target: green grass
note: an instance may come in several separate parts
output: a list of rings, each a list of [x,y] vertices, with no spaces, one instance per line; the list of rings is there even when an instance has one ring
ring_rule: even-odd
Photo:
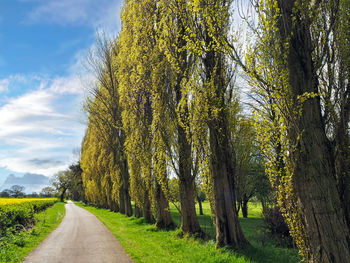
[[[180,238],[180,229],[168,231],[157,230],[155,227],[144,222],[143,218],[138,219],[134,217],[129,218],[121,214],[112,212],[106,209],[101,209],[80,203],[77,204],[96,215],[111,231],[121,243],[129,255],[137,262],[225,262],[235,262],[239,263],[254,262],[279,262],[283,263],[294,262],[299,262],[300,260],[296,250],[278,247],[263,234],[262,228],[261,207],[257,204],[250,204],[249,213],[249,219],[239,218],[245,235],[253,246],[236,251],[227,248],[221,249],[215,249],[215,241],[212,237],[207,240],[196,240],[190,237]],[[215,237],[215,229],[212,223],[209,214],[209,205],[205,202],[204,207],[205,215],[199,216],[199,220],[203,230]],[[171,206],[171,212],[175,223],[179,224],[180,220],[179,213]]]
[[[0,262],[22,262],[25,256],[29,254],[38,244],[43,241],[45,237],[57,227],[64,217],[65,213],[64,203],[58,202],[51,207],[35,215],[36,222],[35,226],[27,231],[23,231],[15,233],[16,234],[9,233],[6,235],[0,237]]]

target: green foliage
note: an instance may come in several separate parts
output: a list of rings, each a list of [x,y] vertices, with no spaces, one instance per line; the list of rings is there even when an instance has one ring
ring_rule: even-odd
[[[119,51],[117,41],[112,41],[99,37],[97,41],[95,54],[93,54],[89,61],[92,67],[96,69],[97,81],[96,86],[92,91],[92,95],[87,99],[85,107],[89,114],[89,119],[88,126],[82,146],[81,158],[80,163],[82,170],[82,179],[85,190],[85,198],[92,204],[103,207],[108,207],[115,210],[120,199],[121,187],[129,185],[128,172],[124,150],[125,133],[122,126],[122,122],[121,118],[122,110],[119,100],[119,84],[115,74],[118,70],[116,60]]]
[[[205,192],[201,191],[199,191],[197,195],[197,199],[198,201],[203,202],[207,199],[206,196]]]
[[[46,238],[46,236],[58,226],[63,218],[65,213],[64,203],[58,202],[53,205],[53,206],[41,211],[34,215],[33,221],[35,222],[35,225],[27,231],[22,231],[18,232],[8,231],[4,234],[0,236],[0,262],[23,262],[24,257],[27,255]]]
[[[266,227],[267,230],[270,235],[275,238],[276,241],[282,245],[289,247],[293,247],[293,241],[290,235],[288,226],[285,221],[283,216],[278,206],[274,206],[270,207],[265,207],[263,210],[263,216]]]
[[[313,103],[319,104],[321,109],[314,115],[323,115],[322,123],[326,123],[324,134],[333,141],[340,126],[338,121],[342,118],[342,105],[348,104],[350,100],[336,97],[347,92],[343,82],[350,77],[344,73],[342,63],[344,51],[341,47],[344,40],[349,37],[346,23],[344,28],[339,23],[345,16],[340,10],[345,10],[350,6],[341,1],[337,3],[333,1],[287,1],[267,0],[258,2],[256,7],[258,23],[254,29],[255,41],[248,51],[243,68],[250,77],[250,81],[257,103],[254,123],[260,145],[266,161],[265,168],[278,198],[278,203],[299,249],[304,258],[314,258],[316,255],[310,255],[310,248],[314,245],[319,250],[318,244],[313,245],[307,236],[309,222],[305,222],[303,216],[313,211],[304,211],[301,204],[305,201],[299,197],[304,193],[298,192],[296,185],[304,182],[298,182],[297,174],[300,169],[300,155],[304,150],[302,144],[309,144],[303,138],[308,125],[303,118],[305,114],[305,105]],[[306,77],[296,76],[289,71],[299,62],[290,62],[290,55],[294,52],[293,45],[303,37],[307,37],[308,41],[303,40],[303,45],[312,66],[311,77],[315,83],[301,88],[301,84]],[[282,28],[286,19],[290,19],[289,29]],[[288,13],[284,9],[290,4],[292,12]],[[296,85],[294,79],[298,78],[302,81]],[[341,145],[347,139],[334,142]],[[344,166],[337,171],[349,169]],[[345,122],[349,123],[349,117],[345,117]],[[311,159],[315,153],[308,153]],[[300,64],[306,65],[305,60]],[[310,232],[317,231],[313,228]]]
[[[25,229],[29,227],[35,223],[35,214],[46,209],[58,201],[56,199],[46,200],[39,200],[27,202],[24,202],[16,204],[10,204],[0,205],[0,236],[6,235],[7,233]]]

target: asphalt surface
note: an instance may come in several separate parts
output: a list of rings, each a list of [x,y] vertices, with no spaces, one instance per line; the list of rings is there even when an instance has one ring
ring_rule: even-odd
[[[121,245],[110,231],[104,226],[102,222],[89,212],[77,206],[73,203],[69,201],[65,206],[66,210],[66,214],[59,227],[55,230],[37,247],[25,259],[24,263],[75,263],[112,263],[116,262],[121,263],[126,263],[133,262],[126,253]]]

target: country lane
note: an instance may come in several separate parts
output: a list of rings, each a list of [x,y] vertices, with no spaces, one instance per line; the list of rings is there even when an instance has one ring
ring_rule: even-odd
[[[121,245],[103,223],[92,214],[84,209],[77,206],[69,200],[65,206],[66,210],[66,214],[59,227],[55,230],[37,247],[27,256],[24,262],[27,263],[100,263],[125,263],[134,262],[126,253]]]

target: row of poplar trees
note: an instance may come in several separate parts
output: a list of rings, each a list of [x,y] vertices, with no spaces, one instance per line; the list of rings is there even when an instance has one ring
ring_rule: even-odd
[[[350,0],[325,1],[272,0],[250,1],[255,19],[246,18],[252,36],[250,44],[240,45],[236,34],[231,31],[233,0],[125,0],[121,15],[122,27],[119,37],[112,41],[100,40],[91,61],[97,74],[97,86],[85,105],[89,113],[88,126],[82,147],[81,164],[86,197],[90,203],[132,216],[131,200],[135,201],[135,216],[140,216],[162,228],[172,227],[173,223],[169,210],[169,177],[178,177],[181,208],[181,228],[184,233],[202,235],[195,209],[195,179],[200,178],[206,189],[215,221],[217,246],[247,244],[237,217],[235,189],[235,154],[230,123],[235,107],[233,82],[237,69],[245,73],[251,87],[251,96],[255,101],[253,109],[257,136],[266,160],[266,170],[278,198],[278,203],[303,258],[309,262],[346,262],[350,257],[350,151],[349,125],[350,111],[349,57],[350,31],[349,24]]]

